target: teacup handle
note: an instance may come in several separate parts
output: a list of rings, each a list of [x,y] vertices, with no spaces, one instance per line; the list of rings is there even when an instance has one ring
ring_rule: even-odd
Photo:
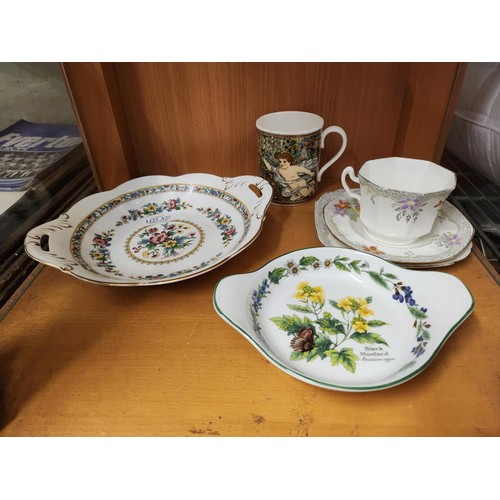
[[[321,148],[324,148],[325,137],[329,134],[333,132],[337,133],[341,136],[342,140],[342,144],[339,150],[336,155],[323,166],[319,171],[317,177],[317,181],[320,182],[323,173],[342,155],[346,148],[347,144],[347,137],[345,131],[341,127],[337,126],[330,126],[323,130],[321,137]]]
[[[349,197],[357,199],[359,201],[361,200],[360,195],[357,194],[353,192],[352,191],[347,184],[346,179],[348,175],[352,181],[359,184],[359,179],[355,174],[353,167],[349,166],[343,170],[343,171],[341,175],[341,183],[343,187],[349,196]]]

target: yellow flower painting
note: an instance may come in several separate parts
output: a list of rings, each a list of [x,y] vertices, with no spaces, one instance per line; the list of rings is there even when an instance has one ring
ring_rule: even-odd
[[[327,357],[331,360],[332,365],[343,365],[348,371],[355,372],[356,362],[359,358],[352,347],[345,347],[350,343],[356,342],[362,344],[381,344],[388,345],[384,338],[375,330],[387,324],[384,320],[374,319],[375,312],[372,308],[372,297],[361,297],[345,296],[336,301],[327,299],[324,288],[306,281],[300,281],[292,295],[299,303],[286,304],[288,308],[296,312],[306,313],[302,318],[296,314],[270,318],[279,328],[286,331],[292,338],[290,345],[293,350],[291,356],[292,360],[304,359],[311,361],[317,358],[323,359]]]

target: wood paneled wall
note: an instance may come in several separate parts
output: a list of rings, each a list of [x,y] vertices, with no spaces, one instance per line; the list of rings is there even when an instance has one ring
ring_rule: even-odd
[[[317,113],[325,118],[325,126],[338,125],[344,128],[349,139],[345,154],[329,169],[324,182],[338,177],[342,168],[350,164],[356,169],[369,159],[395,155],[439,161],[463,70],[460,63],[63,63],[63,70],[70,95],[98,183],[104,189],[109,189],[132,177],[151,174],[177,175],[192,172],[205,172],[226,176],[258,174],[255,122],[261,114],[283,110],[302,110]],[[328,137],[322,155],[322,164],[340,147],[335,135]]]

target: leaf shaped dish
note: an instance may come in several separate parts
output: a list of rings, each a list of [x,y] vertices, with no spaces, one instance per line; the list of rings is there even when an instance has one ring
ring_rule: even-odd
[[[258,176],[243,176],[232,178],[223,178],[208,174],[189,174],[176,177],[162,176],[145,176],[128,181],[112,190],[91,195],[76,203],[68,212],[57,219],[41,225],[29,231],[25,239],[25,251],[32,258],[85,281],[107,285],[132,286],[165,284],[198,276],[222,264],[250,245],[259,234],[272,196],[272,188],[268,182]],[[42,248],[43,237],[48,237],[48,251]]]
[[[333,390],[359,392],[386,389],[400,384],[416,376],[429,365],[450,335],[472,312],[475,303],[468,289],[458,278],[446,273],[405,269],[370,254],[351,249],[318,247],[298,250],[278,257],[252,273],[234,275],[221,279],[215,287],[213,301],[216,312],[245,337],[271,362],[286,373],[309,384]]]

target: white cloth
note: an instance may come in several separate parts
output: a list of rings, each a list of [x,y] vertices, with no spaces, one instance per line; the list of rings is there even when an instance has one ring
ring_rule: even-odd
[[[493,63],[469,63],[467,69],[457,106],[446,145],[453,154],[496,184],[500,185],[500,63]]]

